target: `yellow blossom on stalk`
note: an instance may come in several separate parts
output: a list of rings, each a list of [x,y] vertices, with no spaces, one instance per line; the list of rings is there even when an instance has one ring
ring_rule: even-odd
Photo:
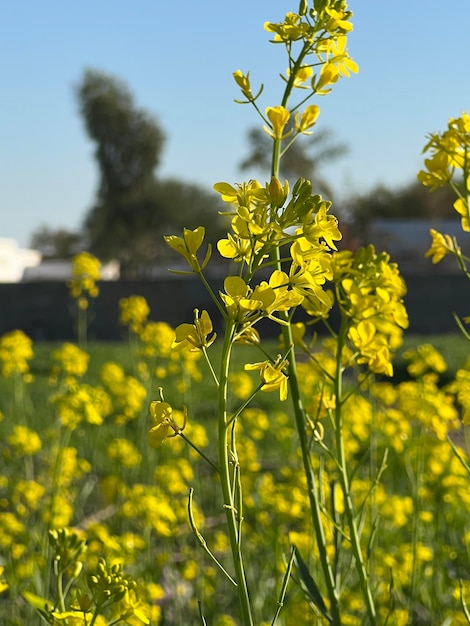
[[[169,403],[160,400],[158,401],[152,401],[149,408],[152,419],[152,425],[148,433],[148,442],[151,447],[159,447],[168,437],[175,436],[184,429],[177,425],[173,417],[173,409]]]
[[[330,62],[326,62],[321,69],[319,77],[317,81],[316,76],[312,81],[312,87],[316,94],[320,95],[324,95],[328,94],[332,89],[327,87],[337,82],[340,76],[339,69],[335,64]]]
[[[145,388],[134,376],[126,375],[120,364],[109,362],[103,365],[100,372],[101,379],[115,403],[115,409],[118,413],[115,418],[116,422],[122,424],[136,418],[142,409],[147,393]]]
[[[123,438],[114,438],[109,444],[107,448],[107,453],[108,457],[116,461],[125,468],[132,468],[137,466],[141,463],[142,457],[140,453],[135,446],[130,440]]]
[[[339,229],[337,217],[326,213],[328,210],[331,203],[323,201],[318,208],[313,222],[303,225],[302,233],[307,240],[313,243],[320,239],[324,240],[330,249],[337,250],[337,246],[333,243],[342,239],[342,235]]]
[[[326,53],[327,58],[327,62],[336,66],[340,75],[345,77],[349,77],[351,72],[356,74],[359,70],[357,63],[350,58],[346,49],[347,41],[347,37],[343,35],[333,39],[327,39],[321,49],[322,52]]]
[[[263,86],[262,84],[256,95],[253,95],[248,71],[246,75],[239,70],[238,70],[233,73],[233,77],[237,84],[240,88],[243,95],[246,99],[246,102],[242,102],[237,100],[234,102],[241,103],[252,103],[259,98],[263,90]]]
[[[150,312],[150,309],[146,300],[143,296],[132,296],[120,299],[119,303],[120,315],[119,320],[122,325],[128,326],[132,332],[139,334],[147,319]]]
[[[292,12],[288,12],[285,17],[284,22],[278,23],[267,22],[263,25],[266,31],[275,33],[273,43],[285,43],[295,41],[307,37],[311,31],[310,25],[306,22],[301,20],[301,16]]]
[[[338,10],[326,7],[325,11],[330,18],[327,23],[326,27],[329,32],[335,32],[339,29],[344,31],[349,32],[353,30],[353,26],[348,20],[352,13],[344,10]]]
[[[432,263],[437,264],[445,255],[459,253],[460,249],[454,238],[446,234],[442,234],[434,229],[430,229],[430,233],[432,238],[432,243],[430,248],[425,255],[427,257],[432,257]]]
[[[470,232],[470,189],[467,191],[468,195],[466,199],[458,198],[454,203],[454,208],[459,215],[461,215],[461,224],[462,230],[466,232]]]
[[[24,426],[17,425],[14,426],[12,434],[6,438],[8,443],[14,447],[16,452],[20,456],[33,455],[40,451],[42,446],[42,443],[38,433]]]
[[[266,107],[266,114],[271,124],[270,128],[264,125],[264,129],[273,139],[278,140],[284,139],[290,135],[293,131],[283,134],[284,129],[290,117],[290,112],[282,106]]]
[[[403,353],[403,358],[410,363],[408,364],[407,370],[411,376],[417,377],[422,375],[429,371],[433,371],[439,373],[445,372],[447,368],[446,362],[440,353],[430,344],[423,344],[418,346],[415,350],[409,350]]]
[[[378,334],[376,328],[372,322],[368,321],[362,321],[356,326],[352,326],[349,330],[348,334],[355,348],[360,352],[360,356],[357,360],[358,363],[367,363],[372,372],[389,376],[393,376],[393,369],[390,352],[385,337]]]
[[[208,348],[215,341],[216,335],[213,331],[213,327],[212,322],[207,311],[203,310],[200,316],[198,309],[194,309],[194,324],[183,323],[175,329],[175,338],[171,347],[176,351],[186,348],[193,352],[197,352],[204,348]],[[212,337],[208,337],[212,334]]]
[[[313,70],[311,66],[301,66],[296,72],[293,81],[293,87],[296,88],[304,88],[302,89],[308,88],[303,84],[309,79],[310,79],[313,73]],[[287,76],[290,77],[291,73],[290,67],[287,71]]]
[[[168,323],[164,322],[147,322],[143,327],[139,334],[139,338],[143,345],[139,350],[139,354],[145,357],[151,357],[158,356],[161,358],[168,358],[171,354],[174,331]]]
[[[267,285],[257,287],[254,292],[245,282],[240,276],[227,276],[224,281],[225,293],[220,291],[220,295],[225,304],[227,312],[234,321],[241,323],[261,317],[268,307],[275,299],[274,291]]]
[[[94,298],[98,296],[99,292],[96,282],[101,279],[101,263],[95,256],[87,252],[81,252],[72,258],[72,278],[68,283],[71,296],[77,300],[79,308],[86,309],[88,306],[88,297]]]
[[[314,126],[316,122],[320,112],[320,108],[316,105],[310,105],[304,110],[302,114],[296,113],[295,122],[295,128],[298,133],[305,134],[310,134],[309,129]]]
[[[21,375],[28,381],[29,366],[28,362],[34,357],[32,340],[21,330],[14,330],[3,335],[0,339],[0,352],[1,372],[3,376],[7,378],[16,373]]]
[[[74,344],[70,343],[64,343],[60,348],[52,352],[52,357],[55,362],[52,369],[52,375],[55,377],[58,373],[62,372],[67,375],[81,377],[86,373],[88,366],[90,355],[86,352]]]
[[[262,383],[261,391],[269,392],[279,389],[280,395],[280,400],[283,401],[287,398],[288,388],[288,378],[283,371],[288,365],[288,361],[279,355],[278,356],[275,362],[265,361],[252,364],[246,364],[245,369],[249,371],[256,370],[260,370],[260,375]]]
[[[183,237],[171,236],[165,236],[164,239],[171,248],[184,257],[190,266],[193,272],[199,273],[204,269],[209,261],[211,254],[211,246],[209,245],[206,255],[202,263],[200,263],[197,257],[197,253],[204,240],[205,232],[204,226],[200,226],[194,230],[184,228],[183,233]]]

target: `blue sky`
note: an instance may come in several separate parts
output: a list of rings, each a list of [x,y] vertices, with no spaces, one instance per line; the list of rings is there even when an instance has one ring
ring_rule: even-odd
[[[3,3],[0,30],[0,73],[2,80],[0,107],[0,237],[12,237],[27,246],[31,233],[41,225],[77,229],[92,203],[97,183],[97,169],[93,159],[93,144],[86,138],[73,92],[85,68],[94,68],[115,75],[127,83],[138,105],[154,114],[167,135],[162,164],[157,173],[160,177],[174,176],[209,188],[217,181],[237,182],[251,175],[239,171],[238,164],[246,155],[246,130],[260,123],[253,109],[233,102],[239,95],[231,73],[237,69],[250,72],[253,84],[265,83],[261,107],[278,105],[282,88],[279,73],[287,67],[282,47],[270,44],[263,22],[280,20],[287,11],[298,9],[298,0],[202,0],[196,3],[192,0],[83,0],[79,2],[18,0]],[[470,81],[468,77],[468,26],[470,22],[470,0],[455,0],[447,5],[439,0],[350,0],[349,7],[354,13],[354,32],[349,36],[348,50],[361,69],[358,74],[339,82],[332,95],[320,99],[319,127],[332,129],[337,140],[349,144],[349,154],[323,170],[339,197],[373,188],[378,182],[394,188],[412,181],[422,162],[421,150],[428,132],[443,129],[448,119],[470,109]]]

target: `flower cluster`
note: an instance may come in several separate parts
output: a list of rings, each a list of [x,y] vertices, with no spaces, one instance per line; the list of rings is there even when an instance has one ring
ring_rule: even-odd
[[[0,339],[0,354],[1,372],[4,377],[9,377],[15,374],[22,376],[26,381],[30,381],[29,370],[29,361],[33,359],[34,355],[32,344],[32,340],[22,331],[18,330],[14,330],[3,335]]]
[[[98,297],[99,291],[96,282],[100,280],[101,276],[100,267],[101,269],[101,263],[95,256],[87,252],[81,252],[72,259],[72,278],[68,283],[71,295],[77,302],[79,309],[88,309],[88,299]]]

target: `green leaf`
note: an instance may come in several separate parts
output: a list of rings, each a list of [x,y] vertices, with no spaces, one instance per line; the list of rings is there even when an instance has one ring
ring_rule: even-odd
[[[298,572],[303,590],[308,598],[320,611],[325,618],[331,623],[333,620],[328,611],[317,585],[312,577],[306,564],[297,548],[294,545],[294,562]]]
[[[26,591],[22,593],[24,598],[30,605],[36,609],[45,613],[49,613],[53,610],[53,606],[50,602],[43,598],[32,593]]]

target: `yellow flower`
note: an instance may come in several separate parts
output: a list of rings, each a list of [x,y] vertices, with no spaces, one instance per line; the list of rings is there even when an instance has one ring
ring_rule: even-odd
[[[197,258],[197,252],[202,244],[205,236],[205,228],[200,226],[194,230],[184,228],[183,233],[183,237],[171,236],[165,236],[164,239],[171,248],[184,257],[194,272],[198,273],[205,268],[209,260],[211,253],[211,246],[209,245],[204,261],[200,264]]]
[[[172,348],[176,351],[186,348],[193,352],[197,352],[204,348],[209,347],[215,340],[216,336],[215,332],[209,340],[208,337],[213,331],[213,327],[212,322],[207,311],[203,310],[200,316],[198,309],[194,309],[194,324],[183,323],[175,329],[175,338],[172,344]]]
[[[28,361],[34,357],[32,340],[21,330],[14,330],[3,335],[0,339],[0,361],[2,366],[1,370],[3,377],[8,377],[15,373],[21,374],[24,378],[28,375],[29,369]]]
[[[321,69],[320,74],[318,81],[314,81],[312,85],[316,93],[320,95],[325,95],[331,91],[331,88],[325,88],[329,85],[331,85],[337,82],[340,76],[338,67],[334,63],[326,62]]]
[[[278,356],[275,362],[266,361],[252,364],[246,364],[245,369],[249,371],[256,370],[260,370],[260,375],[262,383],[261,391],[269,392],[279,389],[280,395],[280,400],[283,401],[287,398],[288,388],[288,377],[282,372],[288,365],[288,361],[279,355]]]
[[[131,296],[128,298],[123,298],[119,300],[120,316],[120,323],[125,326],[129,326],[132,332],[139,333],[146,321],[150,312],[150,309],[145,298],[141,296]]]
[[[77,346],[71,343],[64,343],[60,349],[56,350],[52,353],[52,357],[56,363],[53,365],[53,375],[55,375],[62,370],[66,375],[82,377],[86,373],[90,356],[89,354],[82,350]]]
[[[290,117],[290,112],[282,106],[278,106],[274,107],[270,107],[266,108],[266,114],[271,124],[271,128],[264,126],[264,129],[272,138],[277,140],[284,139],[290,135],[293,131],[289,131],[285,136],[283,133],[285,127]]]
[[[430,233],[432,238],[432,243],[430,249],[426,252],[425,256],[428,257],[432,256],[432,263],[437,264],[442,258],[448,254],[453,254],[459,250],[459,248],[454,240],[448,234],[444,235],[433,229],[430,229]]]
[[[132,468],[138,466],[143,458],[133,443],[127,439],[123,438],[117,438],[110,442],[107,448],[107,454],[110,458],[115,460],[126,468]]]
[[[470,210],[468,198],[465,202],[462,198],[458,198],[454,203],[454,208],[461,217],[462,215],[461,224],[462,229],[466,232],[470,232]]]
[[[295,127],[298,133],[307,134],[312,134],[307,130],[314,126],[316,122],[320,112],[320,108],[316,105],[309,105],[304,111],[301,116],[297,112],[296,117]]]
[[[297,71],[294,78],[293,83],[293,88],[308,88],[303,84],[313,75],[313,70],[311,66],[301,66]],[[291,74],[290,68],[287,71],[288,78]]]
[[[41,449],[42,443],[38,434],[34,431],[24,426],[15,425],[12,434],[7,439],[10,444],[15,448],[17,454],[23,456],[36,454]]]
[[[254,292],[245,282],[240,276],[227,276],[224,281],[225,293],[221,292],[220,295],[226,306],[227,311],[230,317],[235,321],[239,323],[243,323],[253,318],[261,317],[266,309],[275,299],[274,291],[267,284],[257,287]]]
[[[85,306],[82,304],[82,308],[86,308],[87,304],[86,297],[95,297],[100,293],[95,283],[101,279],[101,263],[95,256],[87,252],[81,252],[72,258],[72,278],[68,283],[72,297],[78,300],[83,299]]]
[[[160,400],[158,401],[152,401],[149,408],[152,419],[152,425],[148,433],[148,442],[151,447],[159,447],[169,436],[175,436],[180,433],[183,429],[177,425],[173,417],[173,409],[169,403]]]

